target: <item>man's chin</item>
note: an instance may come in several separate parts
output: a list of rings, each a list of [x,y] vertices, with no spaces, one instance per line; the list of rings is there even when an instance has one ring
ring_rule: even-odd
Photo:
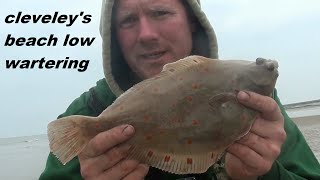
[[[151,71],[144,73],[142,77],[144,78],[142,79],[146,79],[151,78],[159,74],[162,70],[162,68],[160,69],[156,69],[158,70]]]

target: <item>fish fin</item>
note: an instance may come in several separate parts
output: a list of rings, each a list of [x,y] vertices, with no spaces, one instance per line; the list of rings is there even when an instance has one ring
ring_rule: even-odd
[[[221,93],[210,98],[209,100],[209,104],[212,110],[216,112],[214,113],[220,114],[224,119],[229,120],[227,119],[231,120],[237,117],[241,117],[240,116],[243,112],[245,108],[242,104],[239,103],[237,99],[235,94],[231,93]]]
[[[194,70],[196,69],[191,67],[205,63],[209,61],[209,59],[201,56],[197,56],[193,55],[195,56],[189,56],[185,58],[177,60],[177,61],[170,63],[164,65],[162,71],[157,75],[151,78],[147,79],[136,85],[131,90],[140,89],[143,87],[145,87],[151,84],[154,84],[155,80],[159,79],[163,79],[166,77],[170,77],[173,73],[176,74],[179,72],[184,71],[187,69]]]
[[[86,123],[90,121],[91,122],[95,122],[93,117],[84,116],[76,115],[64,117],[51,122],[48,125],[47,133],[48,135],[50,150],[64,165],[71,160],[80,153],[87,144],[92,137],[87,131],[85,127]]]
[[[155,80],[159,79],[163,79],[169,77],[171,77],[172,74],[176,74],[179,72],[187,70],[193,71],[191,70],[196,70],[197,65],[203,65],[208,62],[209,62],[209,59],[201,56],[197,56],[193,55],[194,56],[189,56],[182,59],[180,59],[174,62],[170,63],[164,65],[162,71],[157,75],[151,78],[145,80],[140,83],[137,84],[130,88],[127,92],[132,91],[137,91],[147,87],[147,86],[156,84],[155,83]]]
[[[225,133],[228,129],[233,130],[231,129],[235,130],[234,136],[235,135],[237,135],[237,139],[241,138],[249,132],[255,119],[256,119],[257,111],[247,107],[240,103],[238,101],[235,94],[229,93],[223,93],[212,97],[209,100],[209,105],[211,106],[211,110],[219,117],[221,117],[222,123],[224,127],[229,127],[224,129]]]
[[[118,99],[125,97],[125,94],[130,93],[133,91],[138,92],[143,89],[147,89],[150,86],[157,86],[157,81],[154,80],[169,78],[172,77],[173,73],[176,74],[179,72],[187,70],[193,71],[191,70],[197,70],[197,65],[205,65],[205,63],[209,62],[209,59],[201,56],[197,56],[193,55],[194,56],[189,56],[185,58],[177,60],[176,62],[169,63],[164,65],[162,71],[158,74],[153,77],[147,79],[137,84],[136,84],[121,95]]]
[[[169,63],[165,65],[164,65],[162,73],[163,72],[167,72],[165,73],[172,72],[177,72],[182,71],[189,68],[194,67],[201,64],[206,63],[210,60],[204,57],[198,56],[193,55],[195,56],[189,56],[183,59],[181,59],[175,62]]]
[[[218,149],[212,152],[206,152],[197,154],[193,154],[186,152],[182,154],[176,154],[173,152],[161,152],[154,149],[143,149],[134,147],[130,153],[127,159],[134,159],[139,161],[139,162],[147,164],[164,171],[176,174],[182,174],[203,173],[207,171],[209,167],[219,160],[219,159],[224,152],[224,149]]]
[[[216,95],[215,95],[211,97],[210,97],[209,101],[209,105],[213,107],[214,108],[218,107],[222,104],[229,101],[237,101],[236,96],[235,94],[231,93],[221,93]]]

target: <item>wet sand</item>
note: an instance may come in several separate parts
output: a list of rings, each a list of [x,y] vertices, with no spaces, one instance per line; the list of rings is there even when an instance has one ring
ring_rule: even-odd
[[[0,169],[1,167],[0,179],[7,180],[37,180],[40,174],[44,169],[49,150],[47,136],[45,135],[39,135],[35,136],[22,137],[8,138],[0,138]]]
[[[320,115],[316,115],[314,116],[310,116],[295,118],[293,118],[293,121],[296,123],[303,134],[306,140],[313,151],[319,162],[320,162],[320,119]]]

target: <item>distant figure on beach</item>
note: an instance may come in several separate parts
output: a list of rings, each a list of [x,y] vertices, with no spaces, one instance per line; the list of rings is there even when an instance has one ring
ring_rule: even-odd
[[[260,112],[248,133],[228,147],[224,156],[204,173],[178,175],[159,170],[137,161],[126,159],[130,147],[122,145],[136,134],[132,125],[125,124],[100,133],[93,138],[78,156],[64,166],[51,152],[48,157],[46,166],[39,180],[85,179],[97,179],[118,180],[123,179],[144,180],[155,180],[198,179],[202,180],[239,179],[248,180],[259,179],[268,180],[283,179],[287,180],[292,179],[320,179],[320,165],[298,128],[287,115],[274,89],[271,97],[240,89],[236,96],[238,101],[244,105]],[[105,77],[97,82],[97,84],[71,103],[67,110],[57,118],[75,115],[97,116],[117,99],[122,93],[141,81],[155,76],[160,73],[164,65],[192,55],[198,55],[218,60],[218,47],[216,37],[213,29],[200,6],[200,0],[103,0],[102,6],[100,31],[103,42],[103,67]],[[170,162],[170,156],[166,156],[163,161]]]

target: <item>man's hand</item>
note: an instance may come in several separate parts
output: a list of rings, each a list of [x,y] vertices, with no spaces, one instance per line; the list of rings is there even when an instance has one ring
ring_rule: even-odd
[[[130,138],[134,133],[134,128],[129,125],[122,125],[101,133],[97,135],[91,140],[89,142],[85,149],[78,155],[81,169],[81,174],[83,178],[87,180],[89,179],[102,180],[106,179],[111,180],[120,180],[135,179],[140,180],[144,178],[148,172],[149,168],[148,166],[133,160],[126,160],[125,157],[126,157],[131,146],[121,144]]]
[[[257,110],[261,112],[253,124],[249,133],[233,144],[227,149],[227,153],[225,159],[225,167],[228,174],[232,179],[257,179],[257,177],[265,174],[271,169],[272,165],[279,155],[281,151],[281,147],[287,137],[284,128],[284,119],[276,102],[270,97],[261,95],[251,92],[244,92],[242,91],[238,93],[237,97],[240,103]]]

